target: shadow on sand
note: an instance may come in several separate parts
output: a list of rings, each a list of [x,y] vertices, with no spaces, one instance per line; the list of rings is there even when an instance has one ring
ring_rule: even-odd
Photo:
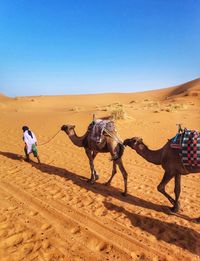
[[[160,240],[166,241],[167,243],[174,244],[195,254],[199,255],[199,249],[194,246],[200,245],[200,234],[197,232],[187,227],[172,223],[168,223],[152,218],[143,216],[129,212],[123,208],[112,204],[112,203],[104,202],[106,209],[122,212],[129,218],[133,225],[139,227],[144,230],[153,235]],[[138,206],[144,208],[153,210],[159,212],[164,212],[170,214],[168,207],[164,207],[162,206],[137,197],[129,194],[126,197],[122,196],[118,189],[111,186],[107,187],[103,184],[97,182],[92,185],[87,182],[87,178],[76,174],[67,170],[63,168],[57,167],[43,163],[39,164],[32,161],[26,164],[30,164],[37,169],[48,174],[63,177],[67,180],[71,180],[75,184],[79,186],[95,193],[100,194],[106,198],[110,196],[124,202]],[[2,155],[10,159],[22,161],[23,157],[22,155],[12,153],[8,152],[4,152],[0,151],[0,155]],[[196,219],[192,219],[186,216],[181,214],[177,214],[178,217],[191,221],[195,222]],[[170,236],[169,238],[164,231],[167,231]],[[182,240],[177,239],[181,234]],[[159,231],[154,228],[159,227]]]
[[[200,234],[194,230],[190,228],[179,225],[175,223],[169,223],[153,218],[144,216],[127,211],[125,208],[115,205],[112,203],[105,200],[104,205],[108,210],[117,212],[122,213],[129,219],[134,227],[137,227],[144,231],[145,231],[151,234],[156,237],[157,240],[161,240],[166,242],[170,244],[173,244],[183,249],[186,249],[192,253],[197,255],[200,256]]]
[[[69,171],[63,168],[57,167],[43,163],[39,164],[30,160],[29,164],[30,164],[37,169],[43,172],[47,173],[51,175],[55,175],[66,178],[68,180],[70,180],[75,184],[86,189],[95,193],[100,194],[105,197],[111,196],[121,201],[152,210],[159,212],[164,212],[169,213],[168,208],[139,198],[135,196],[133,196],[129,194],[125,197],[121,195],[120,190],[112,186],[106,186],[103,184],[96,182],[96,183],[92,185],[89,183],[87,183],[87,178],[79,175],[75,173]],[[21,155],[8,152],[4,152],[0,151],[0,155],[2,155],[8,158],[21,161],[23,160],[23,156]]]

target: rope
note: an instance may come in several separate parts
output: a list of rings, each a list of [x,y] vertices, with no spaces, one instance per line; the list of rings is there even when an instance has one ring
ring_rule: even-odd
[[[112,138],[119,143],[124,147],[125,147],[123,143],[117,136],[118,135],[115,135],[111,134],[108,130],[104,129],[105,132]]]
[[[54,136],[50,138],[47,142],[37,145],[38,147],[41,146],[42,146],[48,143],[58,135],[58,133],[62,130],[59,130]]]

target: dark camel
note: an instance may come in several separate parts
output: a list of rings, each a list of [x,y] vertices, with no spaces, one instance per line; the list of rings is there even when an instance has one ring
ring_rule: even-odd
[[[127,193],[127,173],[123,165],[122,159],[121,158],[123,154],[124,150],[124,147],[122,143],[121,144],[117,138],[116,140],[116,135],[117,134],[113,133],[114,136],[106,135],[108,134],[104,133],[100,143],[98,143],[91,139],[91,132],[88,127],[88,129],[84,135],[80,137],[78,137],[75,131],[75,125],[63,125],[61,128],[69,137],[73,144],[79,147],[83,147],[89,160],[90,167],[91,171],[91,178],[87,181],[93,184],[99,177],[99,176],[94,167],[94,160],[98,153],[105,153],[109,152],[111,155],[113,162],[112,174],[110,178],[105,184],[106,185],[110,185],[111,182],[113,178],[117,171],[116,165],[117,167],[117,164],[123,176],[124,182],[124,192],[121,194],[125,196]]]
[[[161,192],[170,202],[173,206],[171,209],[174,212],[178,212],[180,207],[179,200],[181,189],[181,175],[185,175],[191,173],[200,173],[200,167],[187,167],[182,164],[181,159],[177,150],[170,147],[170,140],[160,149],[154,151],[149,149],[144,143],[142,139],[137,137],[132,137],[134,138],[124,140],[124,145],[127,146],[127,145],[133,149],[141,156],[149,162],[157,165],[161,165],[165,172],[162,180],[157,188],[159,192]],[[165,191],[165,187],[172,178],[176,179],[175,180],[175,188],[174,186],[175,200]]]

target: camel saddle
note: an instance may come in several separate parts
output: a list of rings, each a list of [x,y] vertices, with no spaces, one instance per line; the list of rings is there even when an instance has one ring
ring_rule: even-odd
[[[197,131],[196,130],[184,129],[185,130],[181,133],[177,133],[177,135],[173,138],[171,140],[171,145],[170,143],[171,148],[180,150],[179,151],[179,155],[181,156],[181,158],[183,165],[188,166],[196,167],[200,167],[200,133]]]
[[[94,141],[98,143],[100,143],[102,140],[102,136],[106,133],[110,133],[116,131],[114,123],[112,120],[108,120],[96,119],[89,125],[88,130],[90,132],[91,138]]]

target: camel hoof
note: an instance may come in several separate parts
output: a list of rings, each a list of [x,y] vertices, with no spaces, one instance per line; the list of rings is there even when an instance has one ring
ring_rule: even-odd
[[[179,205],[175,206],[174,206],[170,208],[171,212],[176,213],[179,211]]]
[[[121,196],[125,196],[124,197],[128,194],[125,192],[120,193],[123,195]]]
[[[99,175],[95,175],[95,181],[99,179]]]
[[[200,224],[200,217],[198,218],[196,218],[195,221]]]
[[[87,182],[87,183],[92,184],[96,183],[94,182],[96,181],[92,179],[88,179]]]

